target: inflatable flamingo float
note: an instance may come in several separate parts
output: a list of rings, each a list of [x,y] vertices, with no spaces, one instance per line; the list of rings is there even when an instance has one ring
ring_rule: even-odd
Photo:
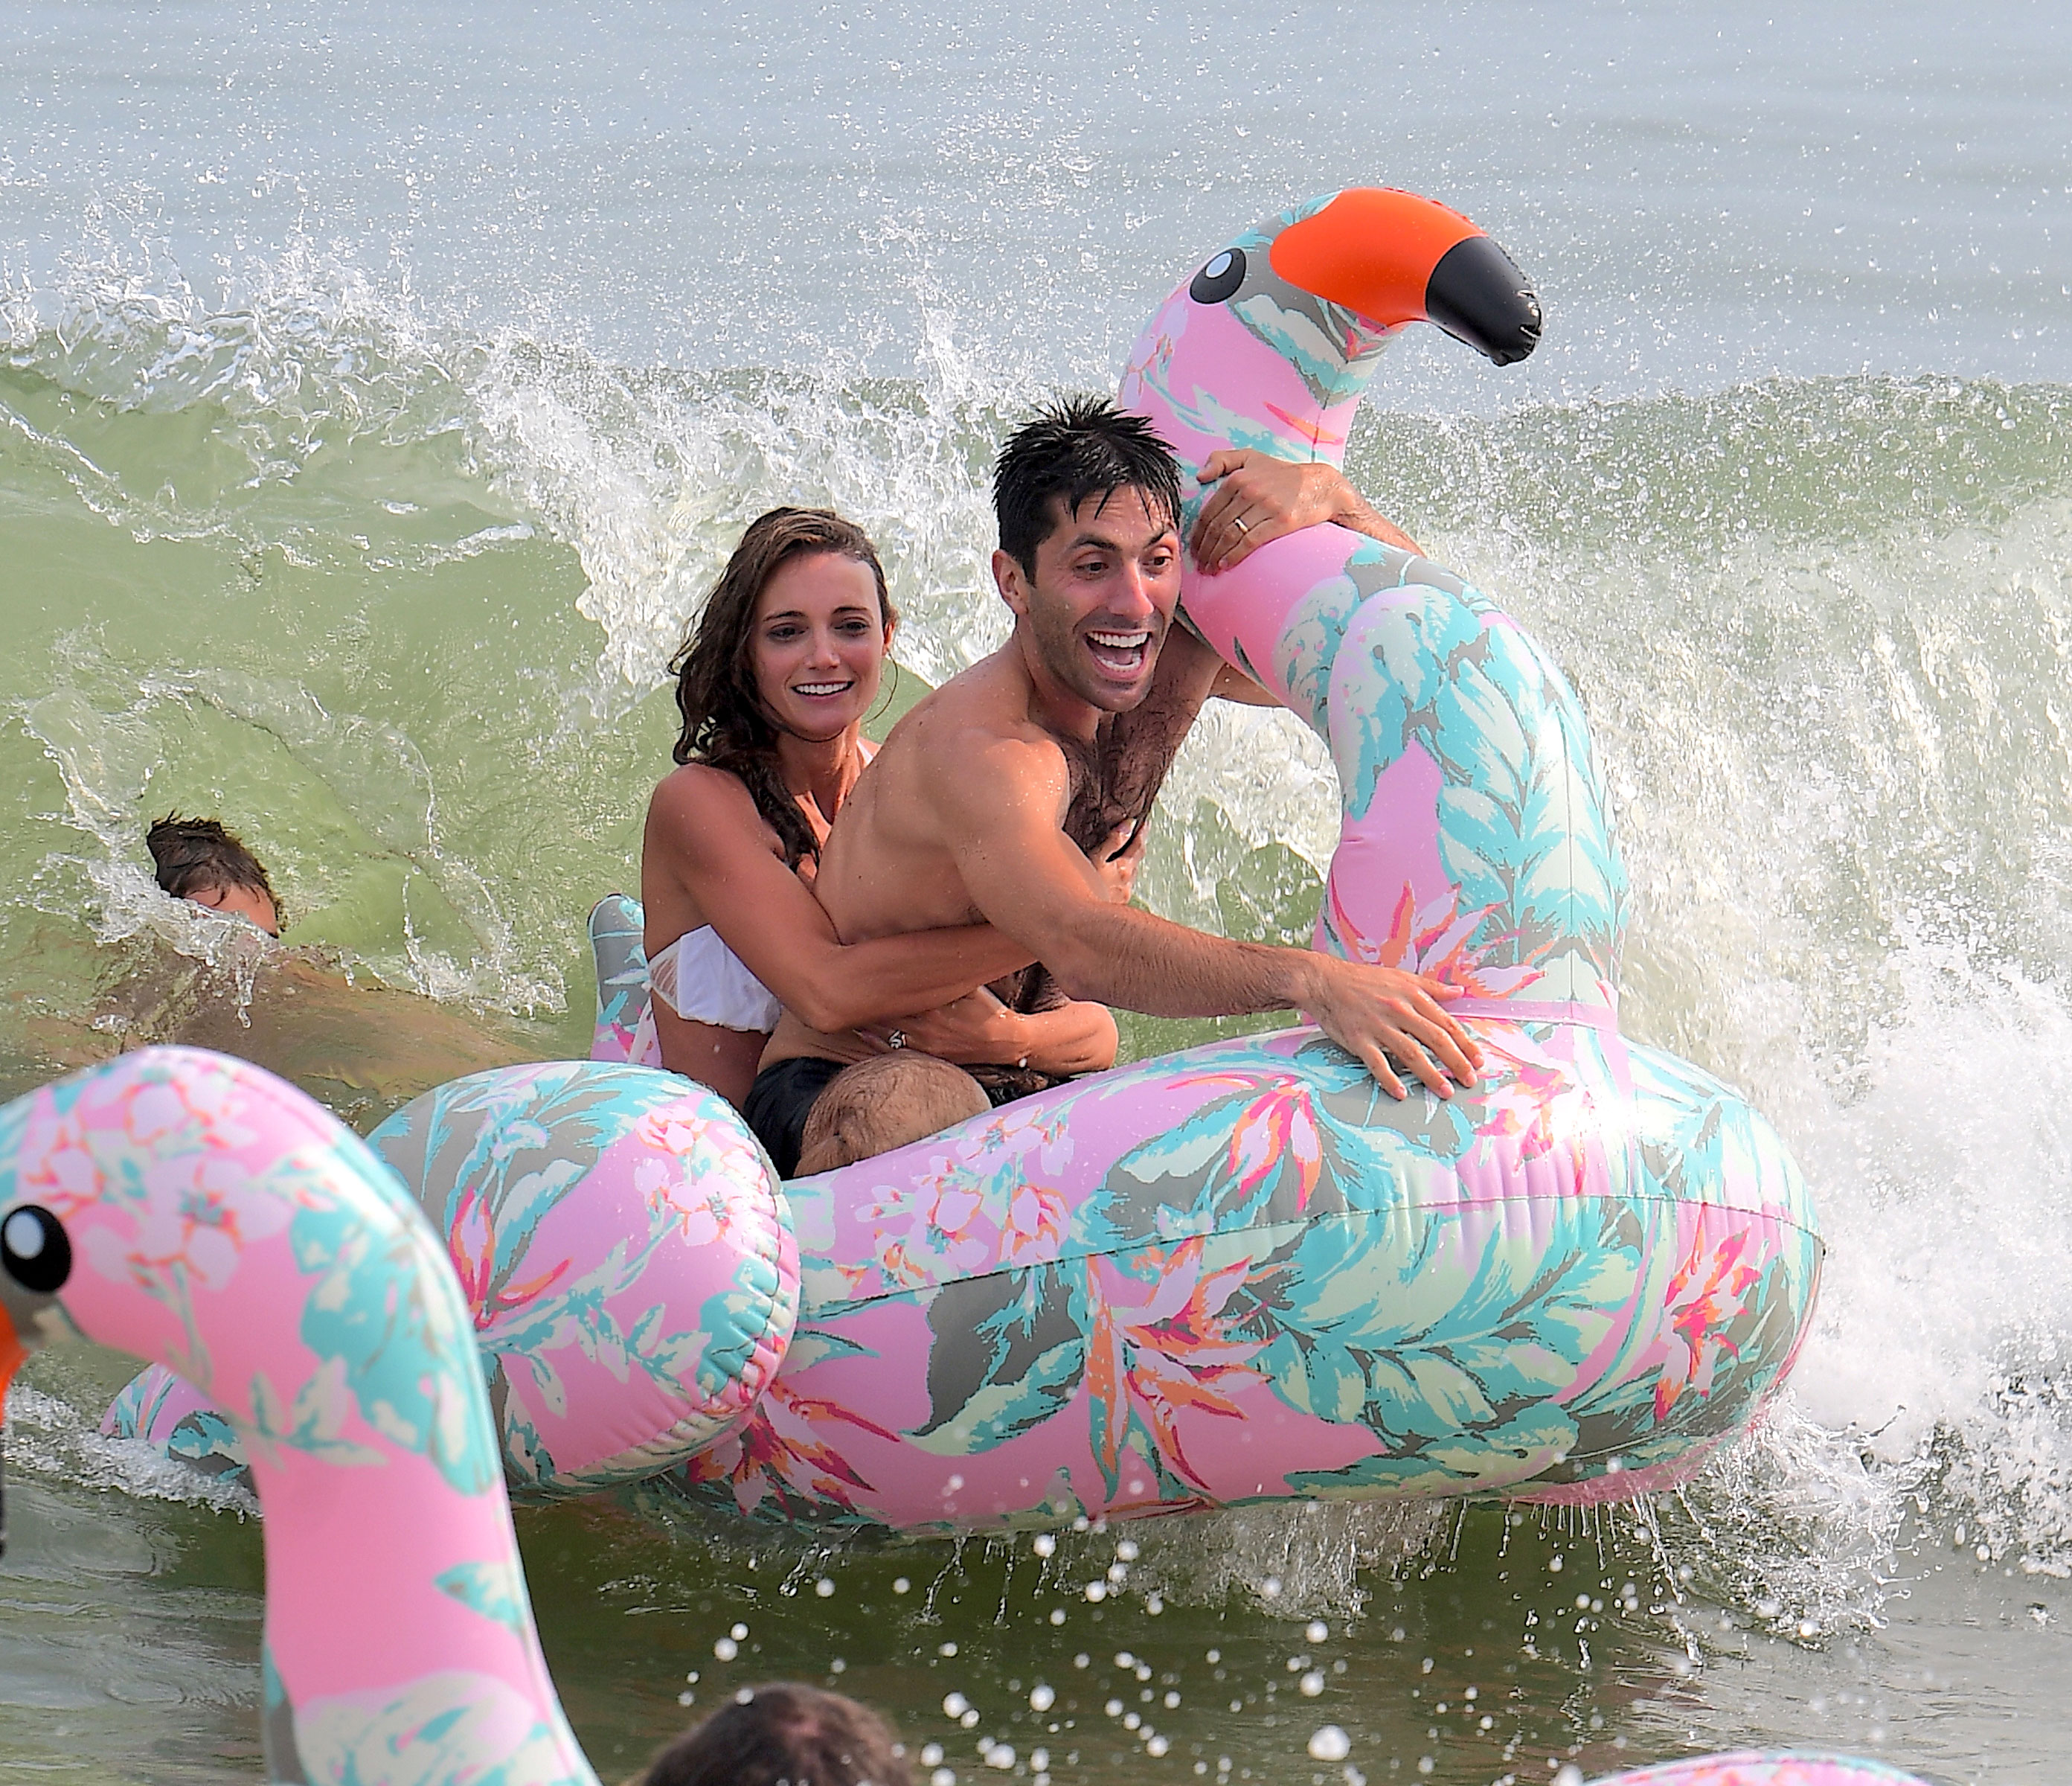
[[[389,1170],[321,1107],[258,1068],[199,1051],[152,1048],[72,1076],[0,1110],[0,1343],[10,1377],[25,1347],[76,1335],[162,1363],[204,1391],[241,1442],[265,1517],[264,1739],[269,1781],[596,1783],[560,1710],[532,1623],[468,1309],[442,1245]]]
[[[1596,1786],[1924,1786],[1915,1776],[1881,1763],[1824,1755],[1770,1751],[1741,1752],[1681,1760],[1626,1772],[1597,1783]]]
[[[716,1099],[656,1121],[688,1083],[624,1059],[645,990],[635,915],[613,900],[596,914],[602,1061],[500,1069],[430,1093],[369,1138],[417,1195],[469,1288],[514,1488],[565,1494],[656,1471],[692,1498],[758,1518],[940,1530],[1027,1527],[1283,1498],[1505,1496],[1557,1503],[1625,1498],[1681,1482],[1749,1423],[1786,1373],[1811,1313],[1823,1250],[1803,1182],[1776,1134],[1740,1094],[1693,1066],[1622,1038],[1616,1021],[1626,880],[1584,714],[1556,665],[1493,602],[1431,562],[1327,525],[1272,541],[1223,576],[1186,576],[1186,619],[1324,737],[1337,764],[1345,815],[1317,927],[1317,947],[1453,981],[1487,1061],[1474,1091],[1396,1101],[1314,1028],[1218,1043],[1081,1080],[885,1155],[783,1187]],[[1457,212],[1408,193],[1354,188],[1303,204],[1236,236],[1178,285],[1132,352],[1121,399],[1154,419],[1190,468],[1231,446],[1335,461],[1387,340],[1429,319],[1501,362],[1531,351],[1539,307],[1503,251]],[[634,1187],[681,1178],[695,1155],[701,1235],[747,1225],[743,1307],[730,1308],[693,1256],[664,1270],[671,1220]],[[236,1447],[195,1391],[158,1377],[135,1385],[110,1414],[113,1427],[222,1463]],[[796,1325],[775,1293],[770,1208],[798,1255]]]
[[[265,1516],[264,1735],[268,1781],[380,1786],[597,1786],[559,1706],[532,1621],[469,1306],[440,1239],[388,1170],[354,1136],[304,1095],[255,1067],[199,1051],[160,1047],[88,1069],[0,1109],[0,1390],[31,1348],[78,1336],[156,1360],[204,1389],[242,1445]],[[1738,1756],[1618,1776],[1632,1786],[1889,1786],[1907,1776],[1836,1759]]]

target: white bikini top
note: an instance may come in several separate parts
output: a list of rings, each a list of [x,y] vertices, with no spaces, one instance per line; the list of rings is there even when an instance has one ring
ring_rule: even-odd
[[[746,1032],[770,1033],[777,1027],[780,1005],[726,944],[709,924],[687,932],[652,957],[648,965],[651,995],[681,1019]]]

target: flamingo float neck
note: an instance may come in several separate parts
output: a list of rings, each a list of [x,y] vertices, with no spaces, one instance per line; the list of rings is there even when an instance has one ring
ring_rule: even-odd
[[[360,1141],[304,1095],[253,1067],[200,1051],[150,1048],[75,1075],[0,1109],[0,1358],[70,1332],[166,1364],[208,1395],[240,1432],[266,1516],[265,1739],[270,1781],[386,1778],[596,1786],[556,1698],[533,1624],[471,1323],[443,1249],[395,1176]]]
[[[1270,540],[1229,572],[1209,577],[1189,563],[1181,597],[1186,618],[1215,650],[1307,722],[1332,751],[1346,807],[1314,946],[1349,958],[1436,973],[1464,990],[1453,1013],[1614,1027],[1626,882],[1582,710],[1554,664],[1491,600],[1433,565],[1329,525]],[[1406,191],[1353,187],[1293,208],[1239,235],[1174,292],[1137,341],[1120,386],[1122,407],[1149,418],[1190,471],[1228,448],[1339,463],[1359,400],[1388,339],[1414,320],[1429,320],[1501,364],[1523,359],[1539,341],[1541,313],[1527,282],[1500,249],[1459,212]]]

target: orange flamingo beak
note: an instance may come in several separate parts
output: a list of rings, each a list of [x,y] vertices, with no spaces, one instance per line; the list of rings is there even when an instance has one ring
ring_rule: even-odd
[[[1273,271],[1293,285],[1354,311],[1377,327],[1390,330],[1417,320],[1428,320],[1502,366],[1524,359],[1540,339],[1542,317],[1536,296],[1507,255],[1470,220],[1432,200],[1395,189],[1351,188],[1340,193],[1321,210],[1281,231],[1268,250]]]

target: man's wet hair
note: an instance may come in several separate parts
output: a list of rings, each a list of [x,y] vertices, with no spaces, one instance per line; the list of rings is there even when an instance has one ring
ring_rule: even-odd
[[[263,866],[248,848],[215,818],[189,818],[171,813],[150,825],[145,841],[155,864],[155,879],[161,890],[179,899],[218,888],[240,887],[265,895],[279,914],[282,907]]]
[[[780,1682],[746,1689],[660,1751],[640,1779],[639,1786],[912,1786],[904,1755],[882,1718],[857,1702],[809,1685]]]
[[[1034,578],[1038,547],[1059,523],[1052,498],[1059,499],[1067,519],[1092,497],[1104,502],[1119,489],[1136,489],[1154,512],[1162,509],[1178,526],[1181,500],[1179,467],[1173,451],[1145,418],[1122,411],[1104,397],[1077,397],[1062,401],[1042,410],[1011,435],[1001,450],[994,472],[993,492],[1001,546]]]

